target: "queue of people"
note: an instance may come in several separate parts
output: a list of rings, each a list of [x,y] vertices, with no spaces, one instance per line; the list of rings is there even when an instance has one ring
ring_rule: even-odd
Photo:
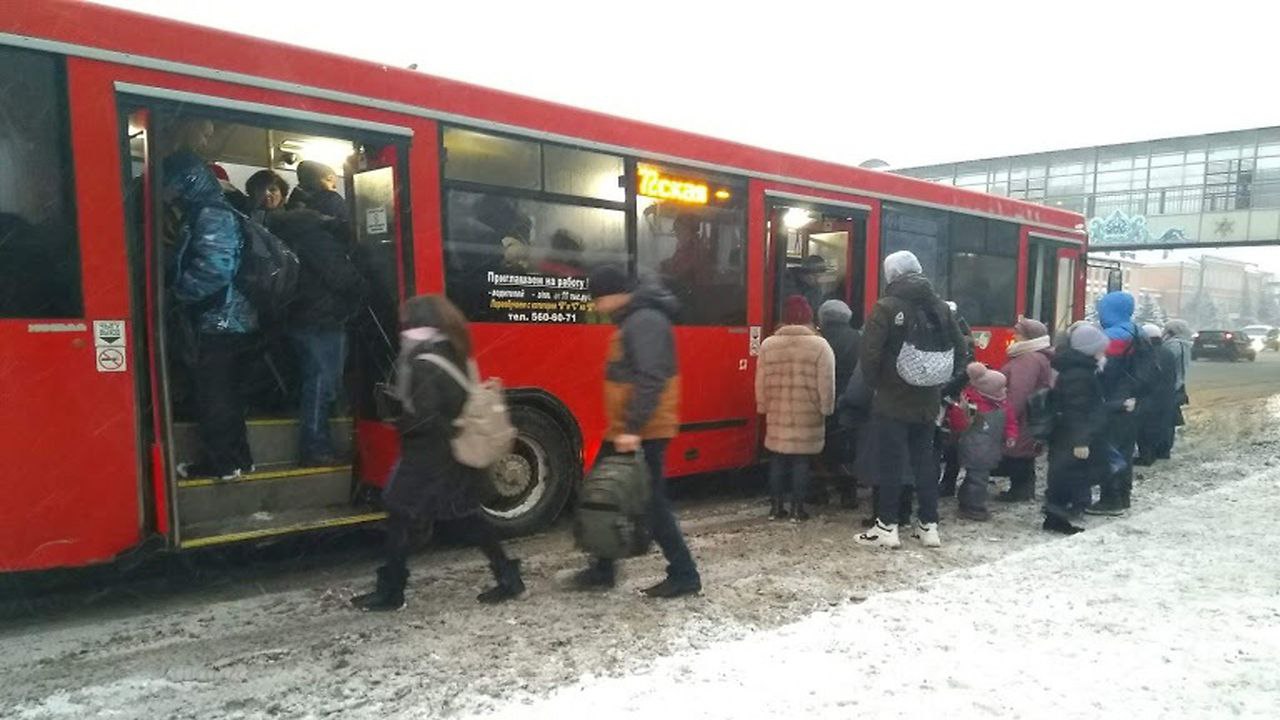
[[[959,518],[981,522],[992,517],[988,500],[992,476],[1009,476],[1009,488],[994,499],[1022,503],[1035,499],[1037,458],[1048,453],[1043,529],[1070,534],[1080,513],[1119,514],[1131,504],[1134,466],[1169,458],[1186,396],[1190,328],[1175,320],[1163,328],[1135,325],[1133,296],[1113,292],[1098,302],[1100,324],[1076,323],[1053,345],[1045,325],[1023,317],[1015,326],[1006,364],[997,371],[973,360],[972,335],[953,305],[941,299],[914,254],[902,250],[884,259],[885,290],[860,333],[851,326],[853,312],[840,300],[823,302],[815,319],[812,300],[798,293],[783,299],[780,325],[761,345],[755,388],[758,411],[766,417],[771,519],[806,520],[811,473],[836,483],[846,506],[856,505],[856,483],[873,486],[873,517],[854,542],[873,547],[899,548],[905,532],[929,549],[941,546],[939,496],[958,492]],[[337,463],[328,426],[346,354],[346,324],[364,302],[365,284],[348,255],[346,212],[332,169],[303,162],[297,189],[266,169],[247,182],[247,215],[233,207],[212,169],[194,152],[178,151],[164,161],[166,196],[181,212],[171,291],[195,329],[202,459],[179,468],[180,474],[231,478],[254,469],[236,384],[250,336],[262,329],[259,313],[234,281],[248,222],[257,222],[286,241],[299,257],[298,300],[288,310],[286,330],[301,361],[300,447],[304,466]],[[457,378],[474,364],[464,315],[442,295],[409,299],[401,309],[402,334],[393,394],[398,403],[402,455],[382,497],[389,512],[386,553],[373,590],[352,600],[366,611],[403,607],[413,535],[424,520],[450,522],[487,557],[496,584],[477,597],[488,604],[518,597],[525,589],[519,561],[509,557],[489,524],[480,519],[479,471],[455,460],[452,440],[470,393]],[[591,269],[589,287],[597,308],[617,324],[602,383],[608,429],[599,456],[641,452],[648,471],[651,501],[644,522],[669,563],[665,580],[643,591],[648,597],[671,598],[700,592],[702,579],[667,496],[664,463],[667,445],[679,428],[680,381],[673,327],[679,304],[659,278],[637,278],[618,265]],[[605,589],[616,583],[616,560],[592,557],[572,581],[577,590]]]

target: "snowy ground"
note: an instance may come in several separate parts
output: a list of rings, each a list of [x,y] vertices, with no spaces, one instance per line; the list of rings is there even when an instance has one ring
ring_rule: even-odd
[[[952,504],[943,505],[943,549],[872,552],[851,545],[863,512],[825,511],[807,525],[768,523],[758,497],[685,503],[680,510],[707,584],[704,596],[667,603],[643,601],[634,590],[661,576],[659,556],[628,562],[622,588],[600,596],[565,592],[561,580],[582,562],[565,533],[551,533],[512,545],[527,564],[530,598],[495,609],[477,606],[472,598],[488,579],[478,554],[462,549],[432,551],[414,558],[409,607],[391,616],[353,613],[344,598],[369,584],[373,563],[363,559],[274,577],[228,575],[227,586],[144,595],[0,625],[0,718],[303,718],[625,716],[647,708],[676,717],[748,717],[804,711],[819,717],[848,717],[861,710],[1038,717],[1076,714],[1173,717],[1259,716],[1280,705],[1276,564],[1280,401],[1254,398],[1280,391],[1280,362],[1197,366],[1197,373],[1221,379],[1213,391],[1193,392],[1192,429],[1174,461],[1142,475],[1135,491],[1135,511],[1124,520],[1089,520],[1089,532],[1068,540],[1040,533],[1033,504],[1001,508],[991,524],[958,522]]]

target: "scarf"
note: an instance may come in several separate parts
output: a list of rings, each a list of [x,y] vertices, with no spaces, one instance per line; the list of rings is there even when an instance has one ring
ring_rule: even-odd
[[[397,358],[395,380],[393,387],[394,395],[408,415],[414,413],[411,382],[412,369],[411,364],[414,357],[420,354],[425,345],[447,340],[446,336],[434,327],[418,327],[401,331],[400,351]]]
[[[1051,339],[1047,336],[1013,343],[1007,348],[1007,357],[1012,358],[1049,348],[1051,344]]]

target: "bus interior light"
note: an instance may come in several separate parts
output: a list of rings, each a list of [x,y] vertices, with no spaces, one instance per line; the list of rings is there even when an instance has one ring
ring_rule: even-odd
[[[804,227],[813,221],[813,218],[808,210],[801,208],[789,208],[783,216],[783,223],[786,228],[790,230],[797,230]]]
[[[731,198],[731,194],[728,190],[722,189],[718,189],[714,194],[715,198],[719,200],[727,200]]]

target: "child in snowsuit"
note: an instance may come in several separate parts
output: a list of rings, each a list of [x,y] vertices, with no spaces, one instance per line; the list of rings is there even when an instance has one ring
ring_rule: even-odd
[[[970,385],[961,392],[959,402],[949,405],[947,411],[949,425],[956,438],[960,462],[965,470],[965,478],[958,491],[960,517],[984,522],[990,518],[987,503],[990,473],[1000,462],[1005,447],[1016,441],[1018,434],[1017,418],[1009,409],[1006,397],[1006,377],[999,372],[988,369],[982,363],[969,363],[966,370]]]
[[[1070,517],[1084,509],[1088,501],[1081,497],[1095,476],[1106,471],[1103,465],[1110,448],[1106,438],[1108,411],[1104,398],[1099,363],[1105,356],[1111,341],[1097,326],[1081,325],[1071,331],[1068,347],[1057,354],[1052,363],[1059,376],[1050,394],[1050,404],[1054,411],[1054,423],[1049,442],[1049,465],[1046,495],[1044,530],[1072,535],[1084,529],[1071,524]]]

